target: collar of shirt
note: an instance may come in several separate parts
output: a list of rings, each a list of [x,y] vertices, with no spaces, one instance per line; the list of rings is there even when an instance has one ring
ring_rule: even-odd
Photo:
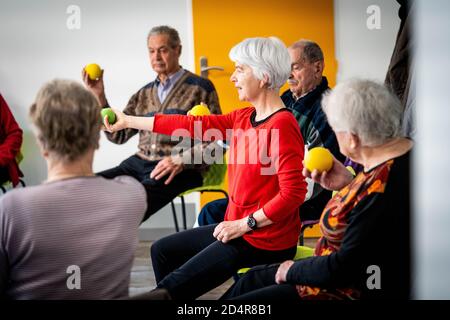
[[[311,92],[315,90],[318,86],[315,87],[311,90],[303,94],[299,97],[297,97],[293,92],[293,96],[295,100],[296,101],[297,101],[302,98],[309,94]]]
[[[157,78],[156,82],[157,84],[158,96],[161,103],[163,103],[166,98],[170,92],[174,85],[184,73],[186,71],[182,68],[181,67],[178,71],[169,76],[164,84]]]

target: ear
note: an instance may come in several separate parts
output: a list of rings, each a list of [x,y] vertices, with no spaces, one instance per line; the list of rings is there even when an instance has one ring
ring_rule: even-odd
[[[357,135],[353,133],[349,133],[349,147],[353,150],[355,150],[361,146],[361,143],[360,139]]]
[[[44,143],[42,141],[39,133],[36,134],[36,139],[39,150],[43,157],[46,159],[49,157],[49,153],[44,146]]]
[[[259,86],[261,89],[269,86],[269,76],[267,74],[263,74],[263,78],[260,82]]]
[[[319,61],[314,62],[314,69],[316,76],[320,76],[321,78],[324,68],[325,65],[323,60],[319,60]]]
[[[182,52],[182,47],[181,43],[178,47],[178,57],[180,57]]]

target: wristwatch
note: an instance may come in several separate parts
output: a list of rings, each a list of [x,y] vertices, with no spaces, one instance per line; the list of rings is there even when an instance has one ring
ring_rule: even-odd
[[[252,230],[256,230],[257,228],[257,222],[253,216],[253,214],[248,215],[247,224]]]

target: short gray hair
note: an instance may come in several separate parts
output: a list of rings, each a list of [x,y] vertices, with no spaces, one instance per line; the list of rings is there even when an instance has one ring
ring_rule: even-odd
[[[168,35],[168,39],[169,45],[173,48],[174,48],[181,45],[181,42],[178,31],[170,26],[163,25],[161,26],[157,26],[152,28],[149,33],[147,37],[147,41],[151,36],[163,34]]]
[[[255,77],[260,80],[263,80],[265,74],[267,75],[269,80],[269,88],[277,90],[280,89],[287,80],[291,72],[290,57],[286,47],[282,41],[276,37],[260,38],[250,38],[246,39],[235,46],[230,51],[229,56],[232,61],[249,66],[252,70]]]
[[[301,49],[301,59],[309,63],[313,63],[317,61],[323,61],[324,59],[323,51],[317,43],[310,40],[302,39],[290,45],[290,48],[295,49]]]
[[[322,107],[327,117],[329,123],[335,132],[343,131],[352,133],[357,135],[361,141],[362,145],[370,147],[382,144],[393,138],[402,136],[401,132],[403,108],[399,100],[383,85],[373,81],[358,79],[352,79],[339,84],[331,91],[324,96],[322,103]]]
[[[99,145],[100,131],[102,121],[100,112],[101,108],[93,94],[87,90],[81,85],[74,81],[57,79],[45,84],[39,91],[35,100],[30,109],[30,116],[33,123],[37,129],[37,137],[45,150],[52,153],[60,159],[64,161],[73,161],[86,153],[89,149],[97,149]]]

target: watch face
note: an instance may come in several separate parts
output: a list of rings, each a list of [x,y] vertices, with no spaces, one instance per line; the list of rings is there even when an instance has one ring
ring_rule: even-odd
[[[254,229],[252,230],[256,229],[256,221],[253,217],[249,216],[247,222],[248,226],[252,229]]]

